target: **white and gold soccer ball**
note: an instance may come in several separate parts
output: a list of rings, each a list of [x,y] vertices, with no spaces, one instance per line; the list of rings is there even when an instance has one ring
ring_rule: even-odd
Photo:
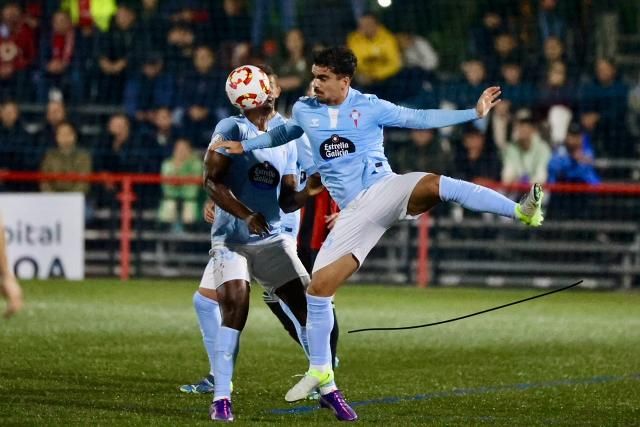
[[[269,79],[266,73],[256,66],[250,65],[243,65],[233,70],[228,76],[225,87],[228,98],[233,105],[242,110],[250,110],[261,106],[266,102],[271,91]]]

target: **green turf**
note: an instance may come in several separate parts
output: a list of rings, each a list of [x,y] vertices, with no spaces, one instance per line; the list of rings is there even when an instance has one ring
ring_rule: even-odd
[[[445,319],[540,293],[533,290],[428,289],[350,286],[342,289],[336,300],[341,323],[340,367],[336,372],[338,383],[352,402],[391,398],[385,403],[371,403],[357,408],[362,423],[392,425],[640,425],[640,294],[571,291],[452,324],[408,332],[345,334],[351,328],[412,324]],[[145,282],[88,281],[84,283],[36,282],[26,284],[27,309],[17,318],[0,322],[0,425],[123,425],[171,425],[207,423],[208,397],[179,394],[178,385],[201,377],[208,369],[190,301],[196,282]],[[234,402],[239,423],[288,424],[306,425],[333,422],[333,416],[325,410],[291,415],[275,415],[271,410],[290,408],[282,396],[307,366],[302,354],[280,327],[254,291],[248,325],[243,336],[236,374]],[[426,395],[424,400],[409,400],[415,395]]]

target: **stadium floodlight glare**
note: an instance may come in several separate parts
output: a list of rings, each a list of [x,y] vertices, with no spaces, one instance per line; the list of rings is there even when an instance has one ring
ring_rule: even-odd
[[[378,4],[382,7],[384,8],[388,7],[392,4],[392,0],[378,0]]]

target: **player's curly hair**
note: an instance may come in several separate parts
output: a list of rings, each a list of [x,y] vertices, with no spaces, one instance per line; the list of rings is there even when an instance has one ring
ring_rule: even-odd
[[[314,53],[313,64],[320,66],[329,68],[335,74],[344,76],[353,77],[357,66],[357,59],[352,50],[344,46],[335,46],[319,50]]]

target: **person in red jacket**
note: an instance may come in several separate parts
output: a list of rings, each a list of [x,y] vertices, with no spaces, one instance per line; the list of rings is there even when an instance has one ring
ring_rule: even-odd
[[[29,68],[34,61],[36,54],[35,34],[25,21],[22,10],[17,2],[8,2],[2,9],[0,19],[0,95],[16,98],[20,100],[28,99],[29,93],[28,74]]]

